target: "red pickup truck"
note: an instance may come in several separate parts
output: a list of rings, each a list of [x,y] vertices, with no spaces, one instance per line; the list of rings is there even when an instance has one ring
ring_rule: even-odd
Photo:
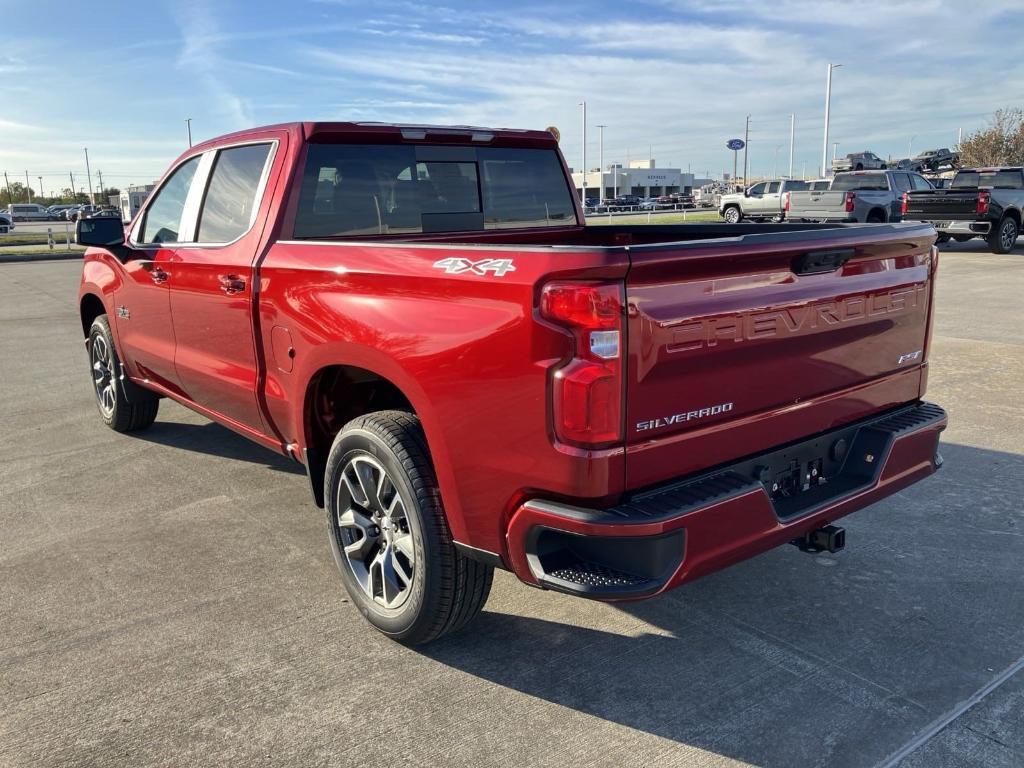
[[[76,235],[86,250],[79,302],[99,411],[108,426],[126,433],[152,424],[162,397],[170,398],[305,466],[315,503],[326,508],[330,540],[343,582],[368,621],[403,643],[423,643],[462,626],[482,610],[495,567],[510,569],[526,584],[596,599],[619,600],[649,597],[788,541],[812,551],[841,549],[845,534],[831,523],[936,471],[945,412],[924,401],[936,264],[935,231],[927,224],[804,224],[587,227],[558,145],[549,132],[350,123],[300,123],[248,130],[194,146],[176,160],[126,231],[116,219],[79,220]]]

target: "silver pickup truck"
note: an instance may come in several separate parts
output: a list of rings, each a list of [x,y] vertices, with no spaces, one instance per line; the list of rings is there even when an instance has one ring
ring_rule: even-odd
[[[794,191],[784,197],[783,209],[786,221],[855,222],[866,222],[875,223],[900,221],[903,193],[913,190],[932,189],[931,184],[923,177],[910,171],[858,171],[836,174],[829,189],[825,191]]]
[[[720,215],[730,224],[738,223],[744,219],[783,221],[783,200],[786,193],[809,189],[806,181],[787,179],[762,181],[753,185],[743,192],[722,195],[718,206]]]

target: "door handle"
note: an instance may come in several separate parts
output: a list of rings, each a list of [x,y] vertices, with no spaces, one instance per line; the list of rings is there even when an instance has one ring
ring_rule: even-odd
[[[168,273],[158,266],[154,266],[150,271],[150,276],[154,283],[161,284],[167,281],[168,277]]]
[[[236,275],[231,274],[229,275],[219,275],[220,289],[227,294],[236,294],[245,290],[245,280]]]

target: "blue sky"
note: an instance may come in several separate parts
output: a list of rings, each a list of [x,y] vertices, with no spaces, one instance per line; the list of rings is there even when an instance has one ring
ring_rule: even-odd
[[[18,178],[43,176],[44,192],[85,171],[82,147],[89,147],[92,170],[116,186],[152,180],[186,147],[185,117],[191,117],[196,140],[254,125],[313,119],[400,121],[561,129],[569,164],[580,166],[581,100],[588,101],[588,166],[597,165],[597,124],[605,123],[605,163],[654,156],[659,163],[719,174],[732,166],[724,141],[742,134],[745,114],[752,114],[751,173],[771,173],[778,149],[778,171],[787,166],[789,114],[796,113],[796,172],[814,173],[820,159],[826,62],[842,62],[833,83],[832,135],[841,153],[869,149],[884,155],[955,144],[957,129],[975,130],[1000,106],[1024,106],[1024,0],[982,3],[890,0],[882,3],[778,0],[697,0],[465,3],[315,1],[225,3],[206,0],[89,3],[0,0],[0,168]]]

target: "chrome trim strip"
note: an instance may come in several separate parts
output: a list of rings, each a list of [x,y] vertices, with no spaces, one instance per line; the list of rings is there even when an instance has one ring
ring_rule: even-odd
[[[170,243],[148,244],[138,243],[137,238],[148,209],[148,203],[163,189],[164,183],[148,197],[145,205],[137,215],[128,239],[128,245],[135,250],[156,250],[163,248],[185,249],[190,248],[218,248],[232,245],[248,235],[252,231],[262,205],[270,175],[280,142],[276,137],[242,141],[213,147],[185,158],[166,174],[167,180],[183,164],[196,157],[202,157],[188,194],[182,216],[182,227],[178,232],[185,232],[184,225],[189,225],[189,240]],[[196,241],[200,210],[205,197],[217,154],[222,150],[245,146],[267,144],[270,148],[256,190],[250,220],[246,231],[230,242],[211,243]],[[203,183],[197,184],[198,179]]]

